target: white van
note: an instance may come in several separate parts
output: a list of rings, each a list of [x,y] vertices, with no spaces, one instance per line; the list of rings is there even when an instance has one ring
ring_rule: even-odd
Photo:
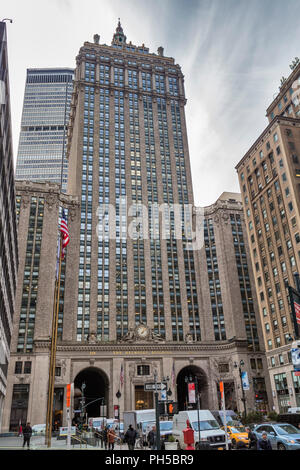
[[[213,415],[209,410],[199,410],[200,436],[200,444],[208,443],[211,449],[225,448],[226,445],[225,440],[225,431],[221,430],[219,425]],[[194,445],[196,449],[199,448],[199,437],[198,414],[198,410],[187,410],[185,411],[181,411],[173,417],[173,428],[172,433],[179,447],[184,450],[186,446],[184,439],[183,430],[187,428],[187,420],[189,420],[191,426],[194,431]]]

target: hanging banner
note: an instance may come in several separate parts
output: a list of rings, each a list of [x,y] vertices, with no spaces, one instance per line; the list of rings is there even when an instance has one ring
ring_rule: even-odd
[[[248,375],[246,371],[242,371],[241,373],[241,377],[242,381],[243,390],[249,390],[250,388],[249,382]]]
[[[188,399],[189,403],[196,403],[196,398],[195,387],[195,383],[188,383]]]
[[[293,342],[291,348],[291,355],[292,361],[294,368],[294,372],[296,376],[299,376],[300,374],[300,342],[299,340]]]

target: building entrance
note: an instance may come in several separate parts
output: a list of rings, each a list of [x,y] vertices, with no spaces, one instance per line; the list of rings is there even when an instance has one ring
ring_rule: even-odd
[[[188,409],[196,409],[196,403],[189,403],[188,394],[188,382],[195,382],[196,377],[198,381],[199,390],[200,394],[200,409],[208,409],[208,398],[207,394],[208,390],[207,383],[207,379],[205,373],[197,366],[192,365],[182,368],[177,377],[177,390],[178,410],[180,411]]]
[[[101,370],[94,367],[90,367],[80,372],[76,377],[74,381],[74,406],[75,418],[76,422],[83,412],[85,417],[96,417],[103,416],[108,417],[108,400],[109,382],[105,373]]]

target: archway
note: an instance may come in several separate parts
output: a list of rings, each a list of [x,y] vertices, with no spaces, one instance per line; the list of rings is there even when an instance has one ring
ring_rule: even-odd
[[[188,403],[188,390],[187,379],[190,380],[195,381],[195,377],[197,377],[199,390],[200,394],[200,408],[204,409],[208,409],[208,391],[207,378],[205,373],[198,367],[194,365],[190,365],[185,367],[178,373],[176,385],[177,385],[177,392],[178,410],[181,411],[187,409],[196,409],[197,405],[196,404]]]
[[[88,417],[96,417],[103,416],[107,417],[108,409],[108,394],[109,382],[105,373],[101,370],[95,367],[90,367],[81,371],[76,377],[74,381],[75,398],[74,399],[74,410],[80,411],[81,407],[82,391],[85,401],[85,410]],[[107,405],[105,407],[99,408],[103,405]]]

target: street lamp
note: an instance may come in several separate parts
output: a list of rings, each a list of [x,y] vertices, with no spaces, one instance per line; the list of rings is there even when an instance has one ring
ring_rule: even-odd
[[[242,368],[245,364],[243,360],[240,360],[239,366],[235,361],[234,366],[234,367],[239,369],[239,374],[241,383],[242,397],[241,399],[243,403],[244,409],[244,416],[246,419],[247,413],[246,406],[246,402],[245,391],[243,385],[242,372]]]
[[[199,449],[200,447],[200,409],[199,390],[198,377],[195,375],[194,379],[191,374],[189,377],[185,376],[185,380],[184,378],[186,384],[195,382],[195,390],[197,401],[197,410],[198,428],[198,433]]]
[[[83,426],[84,417],[85,399],[84,395],[84,391],[86,387],[86,385],[84,381],[81,386],[82,395],[81,402],[81,425]]]
[[[119,429],[119,438],[120,436],[120,432],[121,434],[120,427],[120,409],[119,400],[121,397],[121,393],[119,389],[118,390],[116,394],[116,397],[118,401],[118,413]]]

